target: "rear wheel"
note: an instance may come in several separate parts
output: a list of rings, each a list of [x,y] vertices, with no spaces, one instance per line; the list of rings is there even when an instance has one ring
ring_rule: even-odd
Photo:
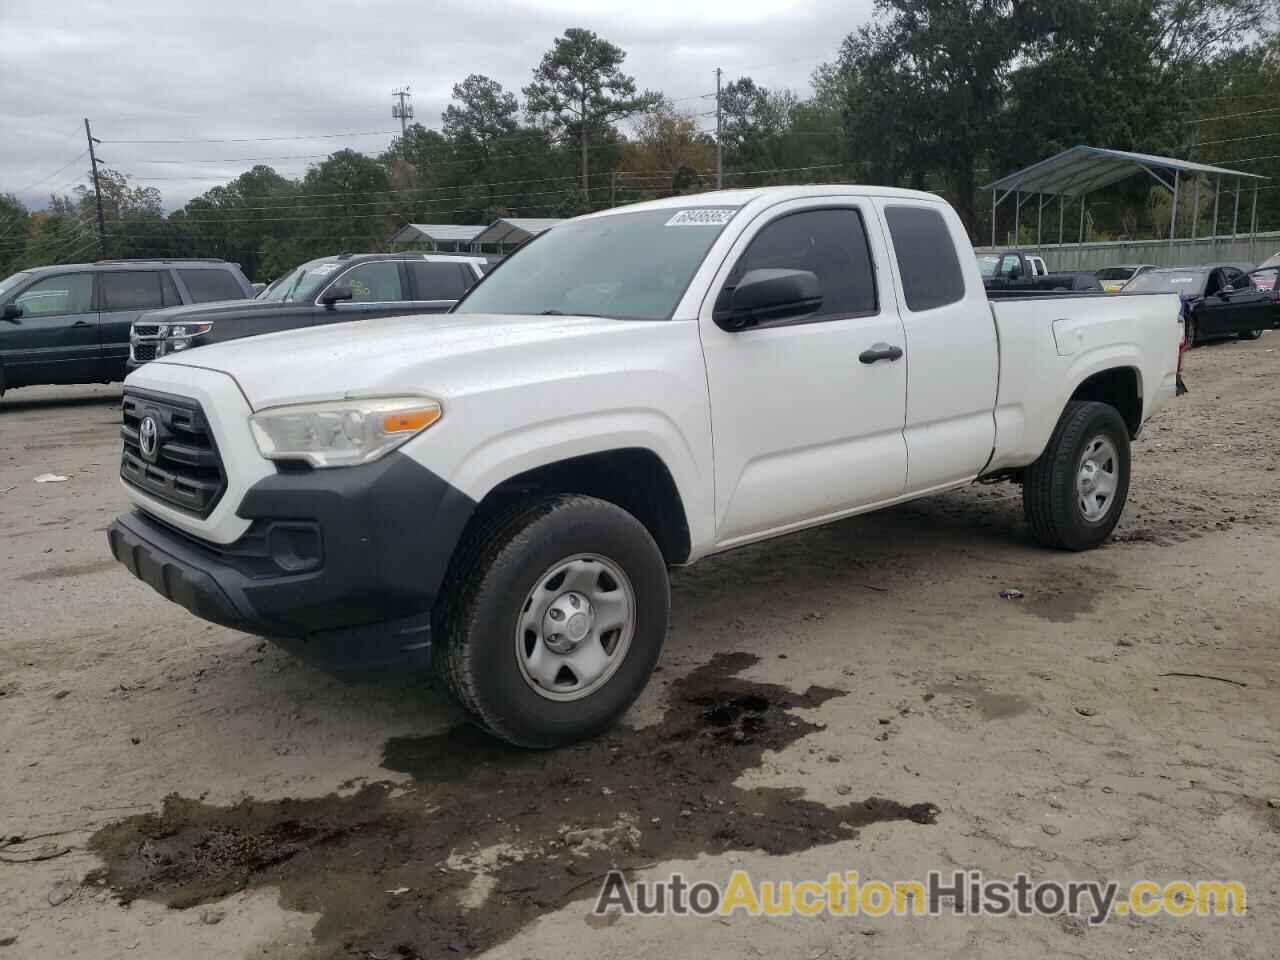
[[[1260,338],[1264,331],[1261,329],[1257,329],[1258,330],[1243,331],[1238,334],[1239,339],[1244,340],[1256,340]]]
[[[1040,458],[1025,471],[1023,491],[1024,514],[1038,540],[1048,546],[1077,551],[1094,548],[1106,540],[1120,518],[1127,496],[1130,471],[1129,430],[1116,408],[1100,402],[1073,401],[1068,404]]]
[[[614,723],[639,695],[655,666],[665,638],[669,608],[669,590],[665,561],[653,538],[638,520],[613,504],[586,496],[564,495],[518,503],[480,524],[468,537],[446,581],[432,660],[437,679],[475,722],[499,738],[524,747],[548,748],[592,736]]]

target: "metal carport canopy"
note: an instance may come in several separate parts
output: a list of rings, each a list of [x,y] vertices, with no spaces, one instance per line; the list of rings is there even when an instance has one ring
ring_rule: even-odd
[[[1214,198],[1213,230],[1216,235],[1221,182],[1222,177],[1236,177],[1235,205],[1232,228],[1233,237],[1238,231],[1240,186],[1243,178],[1255,180],[1251,232],[1256,230],[1257,182],[1269,178],[1256,174],[1168,157],[1082,145],[1078,145],[997,180],[983,188],[992,190],[992,247],[996,246],[997,210],[1004,200],[1014,194],[1014,231],[1016,239],[1023,196],[1057,196],[1059,200],[1059,244],[1062,240],[1065,197],[1080,198],[1079,242],[1084,241],[1086,196],[1091,192],[1143,171],[1172,193],[1169,240],[1171,246],[1176,234],[1179,183],[1183,173],[1193,177],[1196,187],[1193,203],[1198,212],[1200,176],[1216,177],[1218,185]],[[1039,245],[1044,203],[1043,198],[1037,202],[1037,246]],[[1196,237],[1199,218],[1198,213],[1192,224],[1192,240]]]
[[[487,228],[483,225],[435,224],[410,223],[406,225],[391,238],[393,242],[410,242],[417,241],[471,243],[475,237]]]
[[[1141,171],[1149,173],[1166,186],[1171,186],[1154,171],[1165,171],[1215,176],[1242,177],[1260,180],[1268,179],[1259,175],[1173,158],[1082,145],[1078,145],[1002,178],[988,185],[984,189],[1055,195],[1079,196],[1119,181]]]

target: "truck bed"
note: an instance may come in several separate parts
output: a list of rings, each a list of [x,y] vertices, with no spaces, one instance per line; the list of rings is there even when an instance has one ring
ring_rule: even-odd
[[[1047,399],[1045,389],[1068,391],[1097,372],[1122,367],[1136,376],[1143,407],[1136,428],[1159,405],[1175,395],[1181,336],[1180,304],[1177,295],[1160,293],[1117,296],[1104,293],[1022,292],[990,298],[1000,351],[1000,374],[996,410],[996,446],[987,473],[1035,459],[1047,443],[1059,415],[1071,393]],[[1171,337],[1168,324],[1177,323],[1180,333]]]

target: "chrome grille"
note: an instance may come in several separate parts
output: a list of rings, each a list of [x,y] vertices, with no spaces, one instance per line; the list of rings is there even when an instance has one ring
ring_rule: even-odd
[[[121,476],[126,483],[163,502],[201,518],[207,517],[226,489],[226,478],[211,430],[198,403],[191,399],[127,388],[123,397],[121,434],[123,442]],[[148,417],[155,423],[155,444],[150,456],[143,452],[142,424]]]

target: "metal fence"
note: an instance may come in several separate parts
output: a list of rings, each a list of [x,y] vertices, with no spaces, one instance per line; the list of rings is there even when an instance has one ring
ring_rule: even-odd
[[[1215,262],[1244,262],[1256,264],[1280,252],[1280,231],[1267,231],[1252,236],[1242,235],[1234,237],[1227,235],[1195,239],[1117,241],[1076,244],[1027,244],[1018,248],[1004,246],[975,248],[980,253],[999,252],[1008,249],[1034,250],[1043,257],[1050,270],[1091,270],[1111,265],[1144,263],[1165,266],[1187,265]]]

